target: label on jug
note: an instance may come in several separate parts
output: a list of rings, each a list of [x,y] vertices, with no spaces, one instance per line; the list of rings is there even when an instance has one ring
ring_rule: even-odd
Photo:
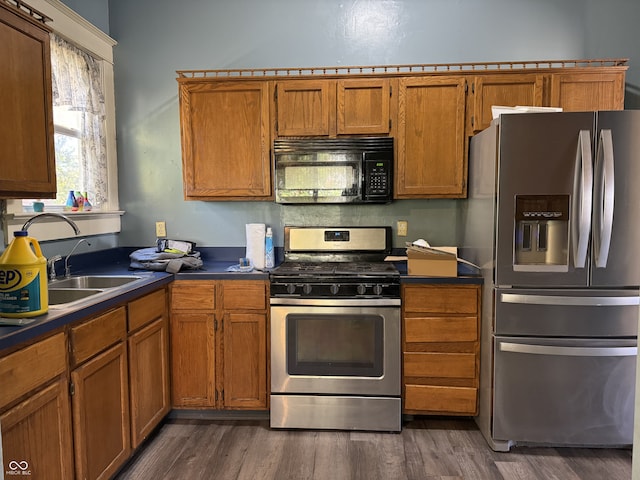
[[[36,267],[28,268],[24,268],[4,269],[0,268],[0,313],[23,313],[41,310],[40,269]]]

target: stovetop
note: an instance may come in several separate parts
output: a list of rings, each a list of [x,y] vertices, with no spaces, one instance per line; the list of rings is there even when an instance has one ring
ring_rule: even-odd
[[[314,276],[319,279],[334,276],[342,277],[346,276],[363,277],[396,277],[400,274],[393,264],[384,262],[325,262],[321,263],[307,262],[285,262],[271,271],[273,277],[301,277]]]
[[[391,227],[287,227],[284,232],[285,242],[285,261],[270,272],[271,290],[271,297],[342,298],[400,298],[400,275],[394,264],[382,261],[390,250],[391,234]]]
[[[285,262],[270,273],[271,285],[271,297],[339,298],[400,298],[400,274],[393,264],[382,262],[366,263],[348,262],[315,263],[295,262]]]

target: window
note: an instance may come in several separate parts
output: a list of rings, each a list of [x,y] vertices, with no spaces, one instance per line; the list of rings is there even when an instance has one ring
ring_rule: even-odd
[[[105,99],[103,91],[101,64],[97,59],[53,33],[51,39],[52,76],[54,136],[57,182],[57,198],[43,201],[49,210],[61,208],[65,205],[69,191],[86,192],[94,208],[98,208],[108,203],[108,181],[106,157],[105,126]],[[28,208],[34,200],[30,199],[22,202],[24,207]]]
[[[80,68],[81,74],[66,73],[68,80],[64,81],[64,74],[52,74],[52,86],[54,102],[55,143],[58,187],[58,198],[46,200],[45,211],[62,211],[69,190],[87,192],[91,203],[97,207],[90,212],[68,212],[80,227],[83,236],[120,232],[120,217],[123,213],[119,208],[118,197],[115,131],[115,108],[113,66],[113,47],[117,44],[114,40],[78,15],[59,0],[30,0],[29,5],[53,20],[47,24],[53,29],[51,48],[52,52],[52,72],[60,56],[64,59],[64,65],[71,63]],[[26,219],[33,215],[33,199],[23,200],[6,200],[3,213],[5,245],[13,238],[13,231],[19,230]],[[72,236],[73,232],[65,222],[50,218],[47,222],[37,223],[32,226],[34,236],[40,240],[54,240]]]

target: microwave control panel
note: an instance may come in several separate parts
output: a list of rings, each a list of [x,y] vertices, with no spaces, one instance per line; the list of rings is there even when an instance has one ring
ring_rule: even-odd
[[[363,187],[363,201],[378,201],[383,200],[390,201],[392,196],[391,194],[392,178],[392,161],[386,156],[381,155],[379,156],[373,153],[365,154],[364,164]]]

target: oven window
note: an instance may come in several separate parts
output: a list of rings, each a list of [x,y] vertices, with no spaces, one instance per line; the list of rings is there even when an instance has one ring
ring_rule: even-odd
[[[290,375],[351,376],[381,377],[383,373],[383,360],[384,356],[383,335],[384,320],[382,316],[365,314],[330,314],[288,314],[287,319],[287,370]]]

